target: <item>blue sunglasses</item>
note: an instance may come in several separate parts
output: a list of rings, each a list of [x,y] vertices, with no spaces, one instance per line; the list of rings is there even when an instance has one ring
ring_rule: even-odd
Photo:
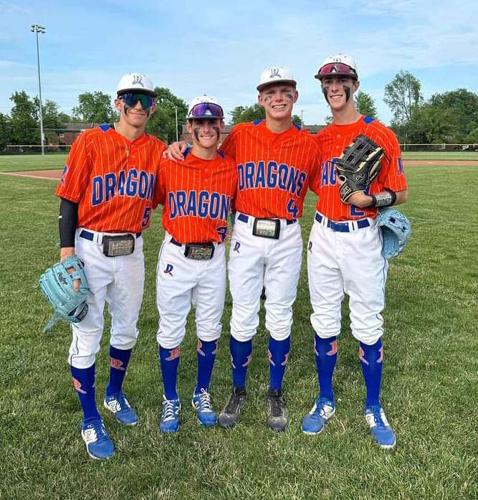
[[[153,106],[155,102],[154,98],[148,95],[143,94],[139,93],[125,93],[118,97],[129,107],[134,107],[139,102],[144,110],[147,110]]]

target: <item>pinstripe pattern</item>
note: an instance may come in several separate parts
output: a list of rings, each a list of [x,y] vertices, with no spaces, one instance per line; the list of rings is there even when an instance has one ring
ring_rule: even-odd
[[[382,167],[378,176],[372,183],[369,190],[370,194],[375,194],[382,191],[386,188],[396,191],[404,191],[407,187],[407,182],[402,167],[400,146],[394,132],[377,120],[367,123],[362,116],[358,121],[351,124],[341,125],[332,124],[321,130],[317,136],[317,140],[321,151],[321,165],[319,173],[311,184],[311,189],[318,194],[317,210],[330,219],[336,221],[356,219],[366,217],[375,217],[377,212],[376,208],[357,209],[348,204],[344,204],[340,199],[339,188],[335,176],[335,160],[341,155],[343,151],[353,140],[358,134],[365,134],[384,149],[385,155],[382,161]]]
[[[140,232],[149,226],[150,220],[149,216],[154,198],[148,194],[154,194],[161,156],[166,146],[160,140],[147,134],[142,135],[132,142],[111,128],[104,130],[99,127],[85,131],[76,139],[68,156],[63,175],[56,189],[56,195],[79,204],[78,213],[78,226],[102,232]],[[104,178],[109,175],[118,181],[121,172],[127,180],[134,170],[143,173],[143,186],[147,187],[148,196],[139,197],[137,193],[127,194],[125,182],[121,194],[117,185],[113,195],[103,196],[98,204],[93,205],[94,195],[94,178]],[[139,176],[131,179],[139,185]]]
[[[192,192],[198,201],[200,192],[215,193],[225,197],[230,204],[236,190],[237,180],[237,169],[232,159],[219,156],[212,160],[201,159],[189,153],[183,162],[177,162],[173,160],[162,160],[158,186],[158,203],[163,204],[162,220],[164,229],[177,241],[181,243],[222,242],[226,235],[227,223],[227,217],[210,218],[210,210],[205,218],[193,213],[193,209],[172,218],[171,215],[175,208],[170,206],[170,200],[175,198],[178,191],[186,191],[189,200]],[[222,234],[218,233],[218,228],[226,228]]]
[[[257,217],[274,217],[286,219],[294,219],[302,216],[303,202],[311,176],[315,174],[318,165],[319,153],[315,139],[306,131],[299,130],[294,126],[282,133],[274,133],[267,129],[264,120],[258,124],[250,123],[244,123],[234,126],[231,132],[222,145],[225,152],[234,158],[239,170],[244,169],[247,163],[254,163],[253,187],[241,186],[239,181],[235,206],[236,210]],[[284,164],[288,166],[289,171],[304,173],[305,177],[303,188],[298,192],[291,192],[284,188],[263,186],[258,180],[257,164],[264,161],[264,172],[266,180],[272,169],[271,165],[280,166]],[[291,211],[291,203],[297,210],[295,214]]]

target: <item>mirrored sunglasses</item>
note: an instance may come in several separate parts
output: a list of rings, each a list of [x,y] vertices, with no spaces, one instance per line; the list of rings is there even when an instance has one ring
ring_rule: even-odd
[[[329,76],[339,75],[350,76],[357,79],[357,74],[355,70],[349,66],[345,64],[341,63],[328,63],[319,69],[318,75],[315,75],[316,78],[321,79],[324,77]]]
[[[144,110],[151,108],[154,104],[154,98],[150,96],[144,94],[136,93],[123,93],[120,97],[126,105],[130,107],[134,107],[139,102]]]
[[[224,116],[223,110],[221,106],[217,104],[213,103],[199,103],[192,108],[189,113],[188,118],[192,119],[193,118],[199,119],[202,118],[218,118],[222,119]]]

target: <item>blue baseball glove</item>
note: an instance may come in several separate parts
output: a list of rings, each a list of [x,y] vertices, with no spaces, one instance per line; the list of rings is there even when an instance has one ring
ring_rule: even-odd
[[[54,314],[43,330],[43,332],[50,330],[61,318],[70,323],[78,323],[85,317],[88,311],[87,296],[89,290],[84,268],[84,263],[76,256],[70,256],[61,262],[57,263],[43,273],[39,280],[41,290],[54,309]],[[79,290],[75,290],[74,281],[79,280]]]
[[[404,249],[411,235],[411,225],[407,217],[397,210],[390,208],[385,208],[380,211],[377,220],[378,226],[382,229],[383,237],[383,249],[382,251],[385,258],[388,259],[398,256]]]

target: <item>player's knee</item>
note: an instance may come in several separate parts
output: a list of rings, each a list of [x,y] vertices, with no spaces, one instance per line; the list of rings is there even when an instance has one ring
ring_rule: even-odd
[[[69,356],[68,363],[73,367],[79,369],[85,369],[90,368],[94,364],[96,359],[96,355],[94,354],[83,355],[79,354],[70,354]]]

